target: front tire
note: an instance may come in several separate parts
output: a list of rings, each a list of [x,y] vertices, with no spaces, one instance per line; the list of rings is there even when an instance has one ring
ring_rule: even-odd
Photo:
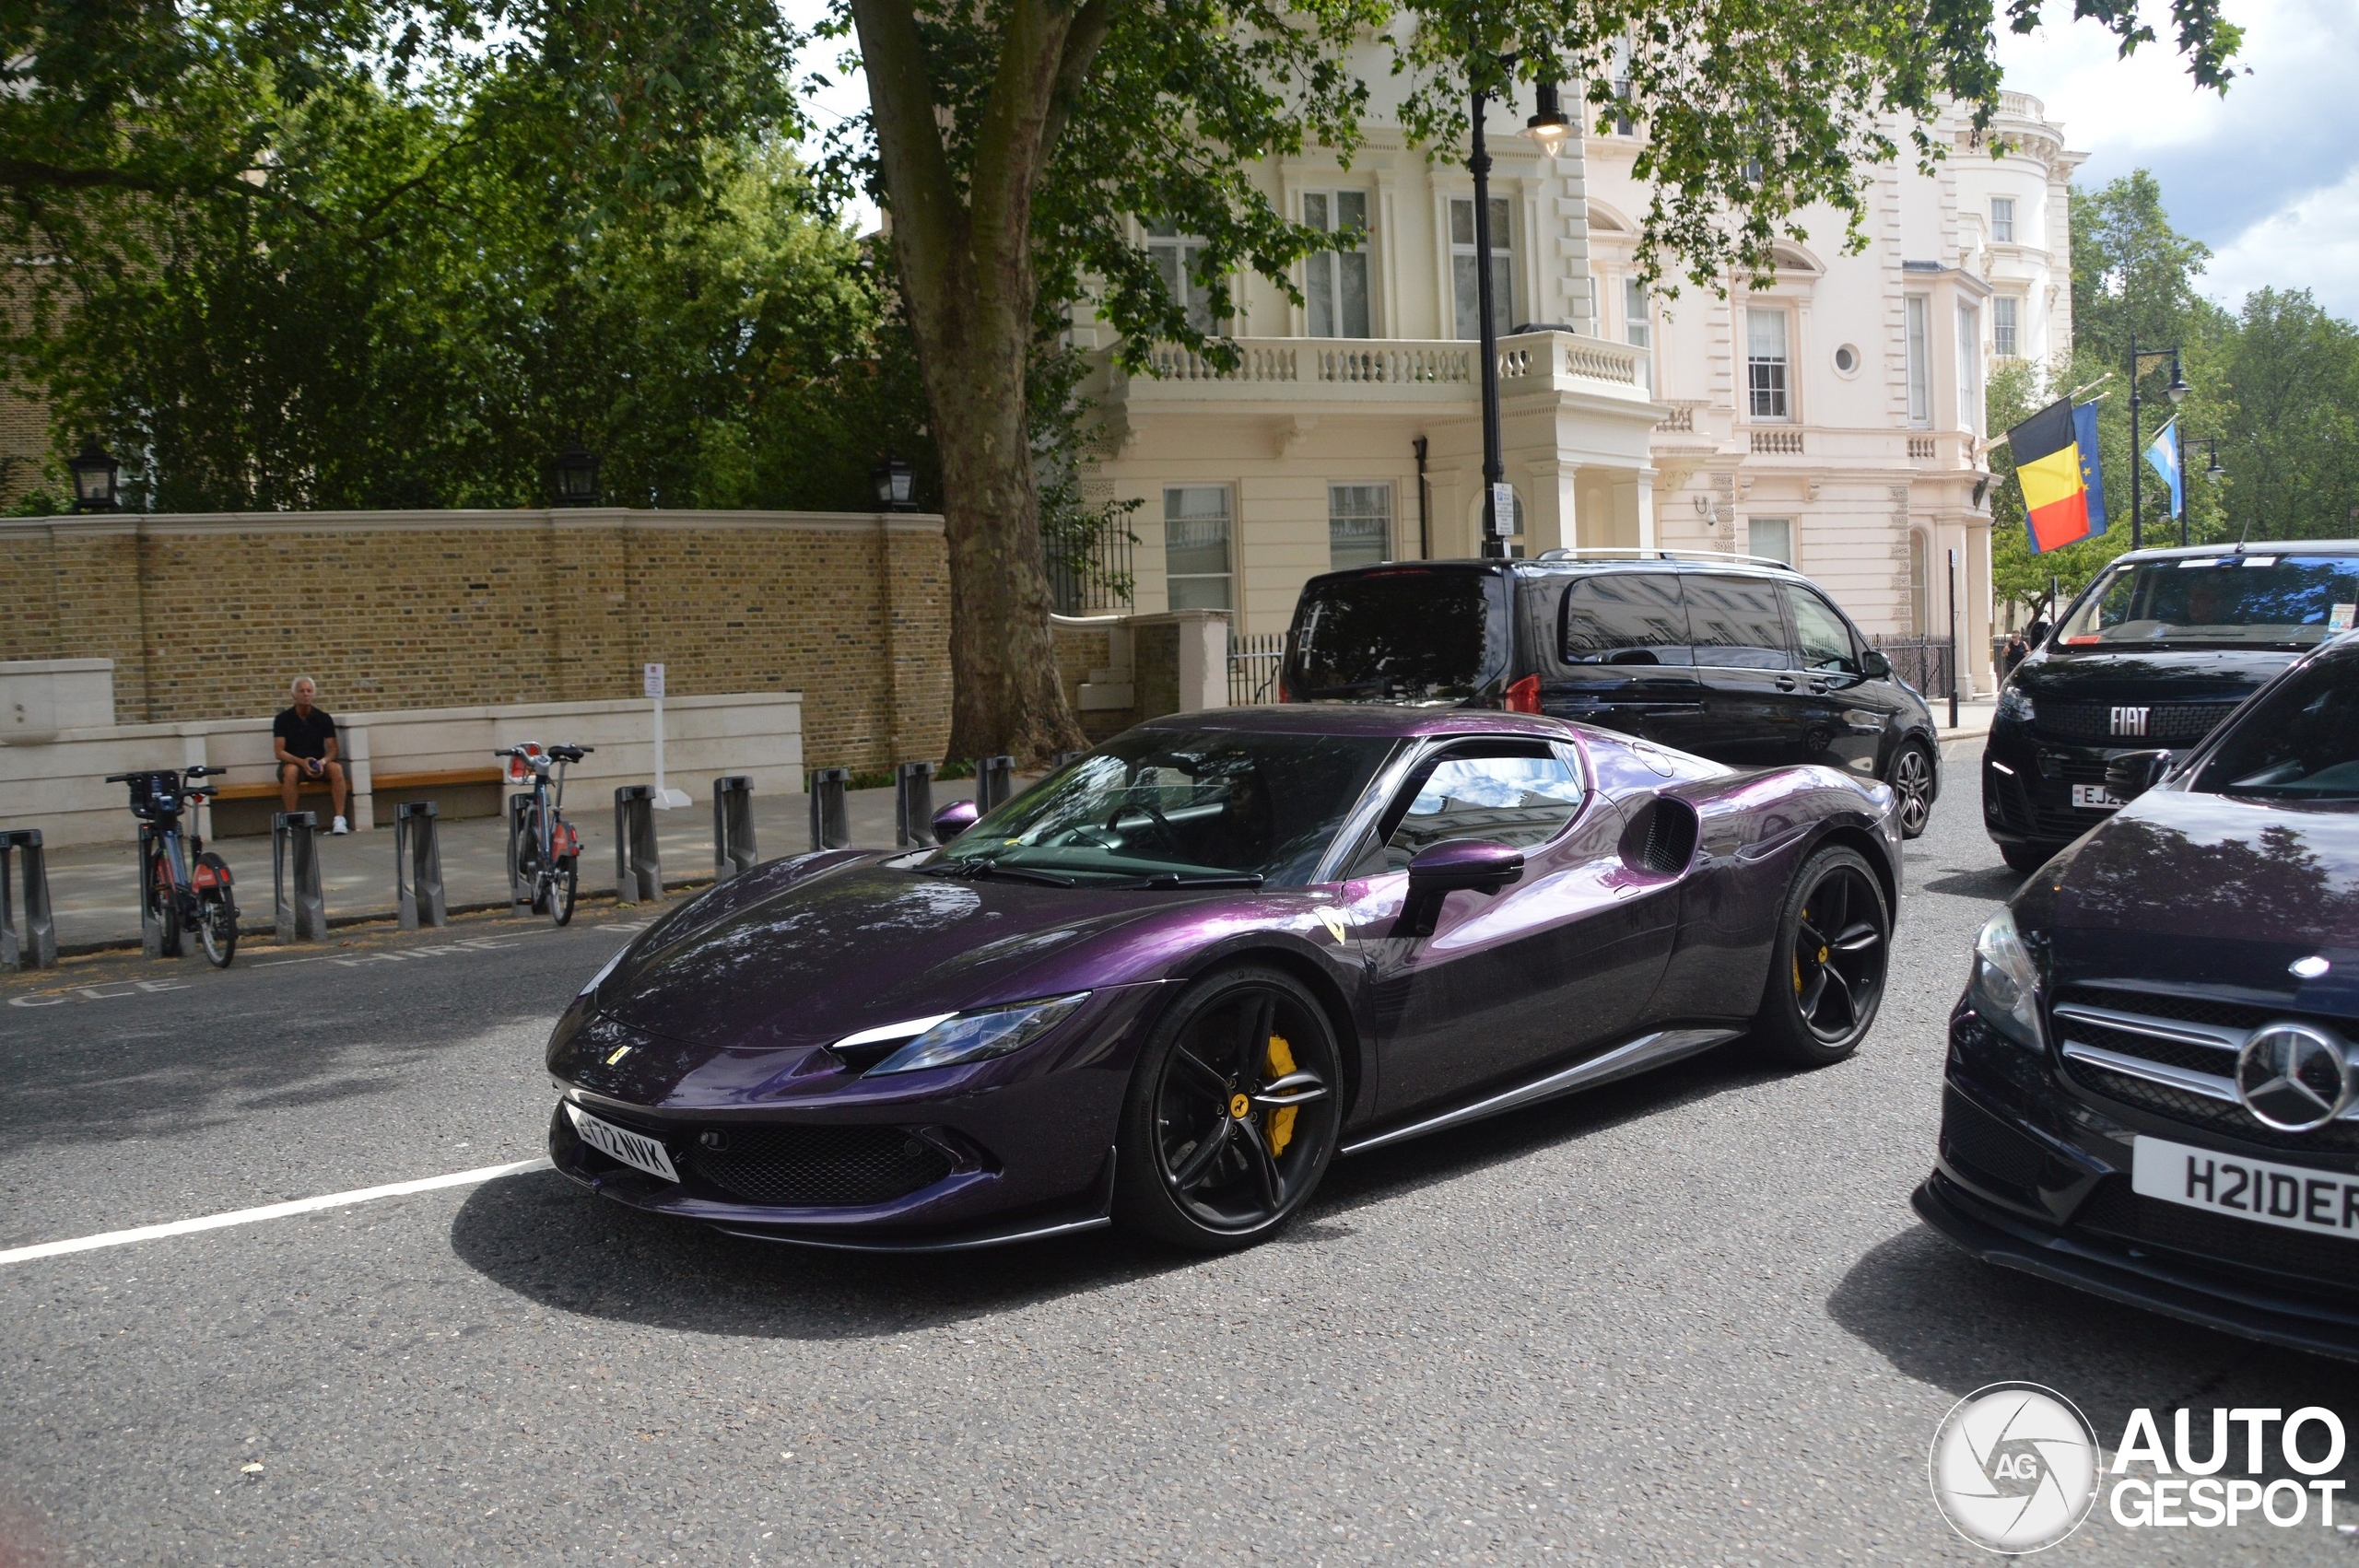
[[[1808,1068],[1830,1065],[1853,1054],[1874,1023],[1885,980],[1892,922],[1883,889],[1865,858],[1849,848],[1836,845],[1813,855],[1791,883],[1779,922],[1769,977],[1755,1022],[1755,1038],[1773,1055]]]
[[[1282,1228],[1315,1191],[1335,1151],[1343,1109],[1340,1050],[1332,1021],[1312,995],[1289,975],[1270,967],[1248,966],[1218,971],[1195,982],[1174,1002],[1152,1033],[1134,1069],[1121,1121],[1114,1213],[1127,1226],[1194,1251],[1222,1251],[1256,1244]]]
[[[1887,782],[1895,792],[1903,838],[1911,840],[1920,837],[1927,828],[1933,802],[1934,772],[1931,753],[1921,742],[1913,741],[1904,743],[1892,760]]]
[[[2042,846],[2022,843],[2001,843],[2000,847],[2002,857],[2008,866],[2021,874],[2028,875],[2039,870],[2056,852]]]

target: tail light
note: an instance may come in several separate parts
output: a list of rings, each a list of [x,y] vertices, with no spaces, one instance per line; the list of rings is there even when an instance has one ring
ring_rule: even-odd
[[[1527,676],[1511,684],[1506,690],[1504,703],[1505,709],[1511,712],[1536,714],[1541,712],[1539,679],[1536,674]]]

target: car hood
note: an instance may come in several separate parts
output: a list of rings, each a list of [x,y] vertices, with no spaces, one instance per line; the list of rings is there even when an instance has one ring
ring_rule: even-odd
[[[2013,675],[2014,684],[2034,697],[2095,702],[2159,702],[2240,700],[2300,656],[2292,649],[2212,649],[2061,650],[2050,649],[2027,659]]]
[[[2250,802],[2165,788],[2142,795],[2035,878],[2022,895],[2049,936],[2051,976],[2057,984],[2120,983],[2151,989],[2241,993],[2245,1000],[2359,1017],[2359,813]],[[2305,982],[2288,973],[2293,961],[2322,955],[2333,965],[2326,976]]]
[[[1172,953],[1268,908],[1273,895],[1069,889],[1008,881],[968,881],[889,868],[885,856],[848,856],[815,871],[785,861],[721,888],[657,929],[597,988],[596,1011],[637,1031],[698,1045],[751,1049],[821,1045],[860,1030],[968,1008],[1156,977]]]

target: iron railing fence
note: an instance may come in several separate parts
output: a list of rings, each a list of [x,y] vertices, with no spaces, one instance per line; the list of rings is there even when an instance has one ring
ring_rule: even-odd
[[[1278,676],[1285,653],[1285,637],[1282,632],[1240,637],[1231,632],[1227,656],[1228,700],[1231,706],[1260,706],[1278,702]]]
[[[1128,529],[1117,523],[1068,532],[1050,528],[1043,532],[1044,555],[1056,614],[1071,615],[1129,612],[1133,606],[1133,548],[1137,541]]]
[[[1906,637],[1875,637],[1872,640],[1892,663],[1896,674],[1926,698],[1945,698],[1951,695],[1955,666],[1952,641],[1946,638],[1909,636]]]

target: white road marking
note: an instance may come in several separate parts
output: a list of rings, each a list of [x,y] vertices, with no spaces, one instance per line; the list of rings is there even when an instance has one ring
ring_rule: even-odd
[[[0,1265],[9,1264],[251,1223],[440,1188],[475,1184],[512,1174],[546,1167],[551,1163],[545,1157],[179,1221],[134,1228],[0,1251]]]

